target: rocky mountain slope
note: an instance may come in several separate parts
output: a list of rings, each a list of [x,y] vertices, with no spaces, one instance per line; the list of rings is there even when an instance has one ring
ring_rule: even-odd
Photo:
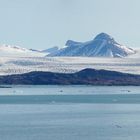
[[[65,46],[66,46],[65,48],[61,49],[55,53],[49,54],[49,56],[79,56],[96,57],[125,57],[127,56],[135,53],[135,50],[132,49],[118,43],[114,40],[114,38],[109,35],[105,33],[100,33],[100,34],[96,36],[93,40],[85,42],[78,42],[70,40],[67,41]]]

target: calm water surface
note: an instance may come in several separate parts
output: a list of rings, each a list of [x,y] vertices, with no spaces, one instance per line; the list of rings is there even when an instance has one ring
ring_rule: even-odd
[[[0,140],[139,140],[140,138],[140,87],[107,87],[79,86],[14,86],[11,88],[1,88],[0,91]]]

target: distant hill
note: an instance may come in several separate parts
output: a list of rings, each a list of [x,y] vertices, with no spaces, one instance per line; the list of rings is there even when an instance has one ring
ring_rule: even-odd
[[[116,85],[131,85],[140,86],[140,75],[135,75],[131,74],[123,73],[113,71],[101,70],[89,69],[85,69],[83,70],[75,73],[67,74],[61,73],[43,72],[32,72],[23,74],[15,75],[4,76],[0,76],[0,84],[3,85],[109,85],[107,86]]]
[[[67,41],[65,45],[66,47],[62,49],[61,49],[55,53],[49,54],[49,56],[80,56],[97,57],[125,57],[127,56],[135,53],[135,50],[132,49],[118,43],[114,40],[114,38],[109,35],[105,33],[100,33],[100,34],[96,36],[93,40],[85,42],[78,42],[70,40]]]

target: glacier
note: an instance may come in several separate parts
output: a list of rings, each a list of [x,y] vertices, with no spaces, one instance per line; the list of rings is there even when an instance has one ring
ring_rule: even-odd
[[[46,57],[32,56],[28,57],[16,56],[0,56],[0,75],[5,75],[18,74],[25,73],[33,71],[49,71],[54,72],[69,73],[73,73],[81,70],[87,68],[99,69],[103,69],[117,71],[123,72],[127,73],[140,74],[140,55],[136,54],[128,57],[122,58],[116,58],[88,57]]]

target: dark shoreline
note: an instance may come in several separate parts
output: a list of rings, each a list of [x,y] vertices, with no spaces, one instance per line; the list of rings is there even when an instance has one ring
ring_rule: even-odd
[[[0,90],[2,88],[13,88],[10,86],[0,86]]]

